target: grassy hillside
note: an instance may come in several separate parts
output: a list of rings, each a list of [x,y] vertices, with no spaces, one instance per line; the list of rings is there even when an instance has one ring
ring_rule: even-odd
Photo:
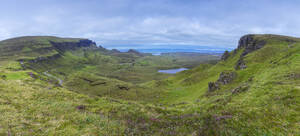
[[[74,50],[59,51],[60,57],[45,61],[33,62],[23,64],[18,61],[3,58],[0,62],[0,110],[3,114],[0,118],[0,134],[7,135],[176,135],[180,136],[187,135],[265,135],[270,136],[275,135],[284,136],[288,135],[295,136],[300,133],[300,55],[300,39],[291,37],[272,35],[247,35],[241,38],[237,49],[223,56],[217,64],[206,63],[187,71],[181,72],[172,76],[150,78],[140,72],[150,71],[156,68],[161,64],[175,65],[170,58],[163,58],[148,56],[140,56],[136,54],[105,51],[97,49],[86,49],[82,48]],[[124,76],[133,76],[135,73],[138,79],[148,79],[138,84],[130,78],[120,78]],[[61,87],[57,78],[64,79]],[[42,74],[46,71],[54,77]],[[113,76],[116,70],[120,77]]]
[[[299,64],[300,60],[297,52],[299,52],[299,39],[295,38],[285,37],[273,35],[254,35],[253,37],[259,41],[265,41],[266,43],[261,49],[255,50],[245,56],[242,55],[245,49],[245,48],[237,49],[231,52],[228,59],[220,61],[217,65],[209,65],[205,64],[191,70],[182,72],[171,78],[166,80],[170,84],[169,87],[172,86],[176,88],[179,87],[184,88],[183,91],[178,90],[178,93],[186,92],[187,97],[186,100],[191,101],[197,100],[197,97],[206,94],[216,94],[219,92],[223,92],[223,90],[229,90],[241,84],[246,83],[252,84],[251,82],[258,80],[265,80],[264,82],[268,82],[267,80],[273,80],[277,78],[273,77],[263,77],[268,75],[262,75],[268,73],[274,76],[287,76],[290,74],[296,74],[299,69]],[[208,82],[215,82],[219,77],[221,73],[227,71],[236,73],[236,77],[228,84],[220,86],[220,89],[212,92],[208,92]],[[247,67],[248,68],[242,69],[236,69],[236,65],[242,57]],[[183,100],[185,99],[184,95],[180,95],[181,98],[176,98],[177,101]],[[177,91],[171,91],[171,93],[175,93]],[[191,99],[192,96],[195,99]],[[193,92],[188,92],[190,90]]]
[[[44,57],[53,56],[57,54],[58,54],[58,50],[50,43],[53,42],[60,43],[65,42],[74,43],[85,39],[67,38],[62,38],[46,36],[29,36],[27,37],[21,37],[5,40],[0,42],[0,49],[1,57],[0,59],[31,59],[37,57]]]
[[[204,112],[214,115],[226,118],[226,123],[220,123],[216,126],[222,128],[223,134],[232,135],[244,134],[251,135],[294,135],[299,134],[300,107],[300,79],[299,75],[300,65],[300,44],[299,39],[295,38],[273,35],[250,35],[255,42],[251,43],[246,43],[250,46],[254,46],[261,41],[265,42],[261,49],[254,50],[244,56],[245,51],[248,48],[241,47],[230,53],[229,57],[215,65],[202,65],[191,70],[180,73],[174,77],[164,80],[165,84],[161,90],[167,90],[167,94],[160,101],[169,104],[193,103]],[[246,69],[235,69],[240,59],[243,59],[246,66]],[[217,89],[209,89],[209,83],[215,83]],[[228,73],[233,73],[234,76],[230,77]],[[149,84],[149,86],[156,86],[156,84]],[[229,82],[224,85],[224,81]],[[214,134],[218,134],[216,131]]]
[[[101,47],[96,47],[95,43],[87,39],[71,38],[64,38],[40,36],[36,36],[32,37],[22,37],[5,40],[0,42],[0,57],[4,61],[16,61],[21,64],[23,69],[30,69],[38,73],[41,77],[48,78],[55,84],[62,86],[76,92],[90,95],[91,96],[110,96],[114,98],[118,98],[134,100],[140,99],[141,100],[152,100],[157,95],[149,88],[143,87],[137,84],[153,80],[158,80],[166,78],[173,75],[159,73],[157,71],[160,69],[164,69],[182,67],[193,62],[193,67],[198,64],[203,63],[210,63],[209,61],[215,61],[219,59],[219,57],[211,55],[204,55],[188,60],[183,57],[155,56],[148,54],[140,53],[133,50],[126,52],[120,52],[116,50],[107,50]],[[147,98],[139,96],[149,96]],[[173,61],[175,60],[180,62],[180,63]]]

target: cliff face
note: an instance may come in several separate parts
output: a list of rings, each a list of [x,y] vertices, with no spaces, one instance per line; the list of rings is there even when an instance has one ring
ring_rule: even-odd
[[[257,50],[262,48],[266,43],[264,40],[255,38],[255,35],[249,34],[248,35],[242,36],[239,41],[238,46],[238,48],[234,51],[236,52],[238,50],[244,49],[243,53],[241,54],[240,58],[236,64],[235,69],[243,69],[247,68],[246,64],[244,60],[244,56],[245,56],[250,53]]]
[[[61,57],[62,53],[66,51],[75,50],[80,48],[89,49],[98,49],[95,42],[92,41],[87,39],[83,39],[76,42],[75,41],[69,42],[57,42],[49,41],[52,46],[50,49],[53,50],[57,51],[59,53],[54,54],[50,56],[39,56],[34,59],[28,60],[29,63],[36,63],[43,62],[56,59],[60,57]],[[22,59],[18,61],[23,61]]]
[[[238,49],[242,49],[243,47],[245,49],[243,53],[242,52],[242,56],[248,55],[247,54],[259,49],[263,47],[266,43],[266,41],[262,40],[258,40],[254,38],[254,35],[248,34],[250,35],[246,35],[240,38],[238,46]]]
[[[239,57],[240,57],[239,59],[236,63],[235,69],[237,70],[240,69],[246,69],[247,67],[247,62],[244,61],[245,56],[250,53],[260,49],[264,47],[267,43],[278,42],[278,43],[285,42],[290,45],[287,46],[288,48],[293,46],[292,45],[296,42],[299,42],[299,39],[291,37],[277,35],[267,34],[259,35],[249,34],[241,37],[238,43],[238,47],[230,54],[227,52],[224,53],[222,57],[222,60],[225,60],[231,56],[229,55],[236,55],[237,51],[242,50],[244,50],[243,51]]]
[[[244,56],[263,47],[266,43],[264,40],[255,38],[255,35],[249,34],[241,37],[238,43],[238,45],[237,49],[234,50],[233,55],[236,54],[237,51],[240,50],[244,49],[243,53],[241,54],[240,58],[236,64],[235,69],[243,69],[247,68],[247,67],[244,61]],[[225,51],[221,58],[221,60],[225,61],[226,60],[230,57],[230,53],[227,51]]]
[[[32,59],[42,57],[47,57],[52,56],[58,54],[67,50],[73,50],[79,48],[87,48],[98,49],[95,42],[92,41],[87,39],[71,38],[63,38],[48,36],[26,36],[24,37],[20,37],[9,39],[2,41],[0,41],[0,58],[9,58],[18,60],[19,59],[25,59],[23,58]]]
[[[81,47],[86,48],[95,49],[97,48],[96,43],[92,41],[87,39],[82,39],[84,40],[79,40],[79,42],[56,42],[50,41],[50,42],[53,46],[55,48],[60,51],[73,50],[77,49],[78,48],[83,48]]]

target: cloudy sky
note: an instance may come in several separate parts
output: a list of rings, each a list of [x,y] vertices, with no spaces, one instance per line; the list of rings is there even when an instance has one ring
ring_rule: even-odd
[[[140,48],[165,47],[173,48],[178,47],[183,47],[188,45],[197,46],[226,47],[231,48],[235,47],[240,36],[250,33],[266,33],[281,34],[300,37],[300,1],[296,0],[1,0],[0,11],[0,40],[18,36],[35,35],[50,35],[64,37],[76,37],[89,38],[106,47]]]

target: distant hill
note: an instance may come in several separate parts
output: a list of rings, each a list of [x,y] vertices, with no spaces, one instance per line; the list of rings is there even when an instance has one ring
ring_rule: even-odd
[[[73,49],[81,47],[94,48],[96,48],[96,44],[93,42],[87,39],[71,38],[62,38],[47,36],[28,36],[26,37],[21,37],[5,40],[0,42],[0,57],[3,58],[7,58],[24,59],[32,57],[47,57],[56,55],[60,52],[66,50]]]

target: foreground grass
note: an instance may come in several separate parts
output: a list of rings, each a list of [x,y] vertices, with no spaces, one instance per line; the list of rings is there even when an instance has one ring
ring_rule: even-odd
[[[92,99],[86,96],[74,93],[61,88],[57,88],[51,85],[50,86],[40,81],[34,81],[28,77],[22,80],[11,80],[13,79],[0,80],[0,110],[1,114],[0,119],[0,135],[120,135],[124,128],[120,123],[121,122],[112,119],[108,119],[108,117],[99,113],[87,111],[84,106],[87,106]]]

